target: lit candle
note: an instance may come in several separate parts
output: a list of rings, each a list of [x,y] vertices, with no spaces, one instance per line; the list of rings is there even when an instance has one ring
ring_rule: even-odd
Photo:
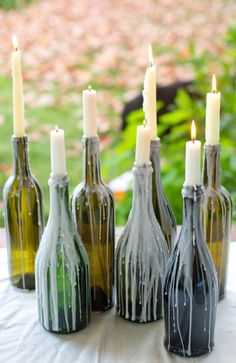
[[[83,127],[84,135],[86,138],[95,137],[97,136],[97,114],[96,95],[96,91],[94,90],[89,86],[88,90],[84,90],[83,93]]]
[[[200,184],[200,169],[201,147],[201,142],[197,140],[196,139],[196,128],[195,123],[196,122],[192,121],[191,133],[191,137],[192,141],[190,141],[186,142],[186,149],[185,170],[185,181],[184,185],[191,186],[195,186]]]
[[[219,144],[220,134],[220,107],[221,93],[217,91],[216,77],[213,74],[212,81],[212,91],[207,93],[206,106],[206,113],[205,134],[206,144],[209,145],[215,145]]]
[[[65,147],[64,136],[64,130],[56,128],[58,127],[56,126],[55,130],[52,130],[50,135],[51,147],[51,175],[54,176],[63,176],[67,174],[66,167]]]
[[[149,163],[150,153],[150,149],[151,131],[150,127],[144,123],[144,124],[137,127],[136,149],[136,154],[135,161],[136,165],[140,165],[141,166]]]
[[[17,38],[13,35],[12,40],[14,50],[12,53],[12,66],[13,88],[13,123],[14,135],[17,137],[21,137],[25,136],[25,131],[24,110],[24,106],[23,83],[22,78],[21,57],[21,53],[18,46],[18,42]]]
[[[146,71],[144,82],[143,97],[143,109],[145,114],[145,118],[147,121],[148,126],[150,126],[151,132],[151,140],[155,140],[157,137],[157,122],[156,111],[157,113],[156,106],[156,67],[153,63],[153,56],[151,44],[149,44],[148,47],[148,54],[149,66]]]

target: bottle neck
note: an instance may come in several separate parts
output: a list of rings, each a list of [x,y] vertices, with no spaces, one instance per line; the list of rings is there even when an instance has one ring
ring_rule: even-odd
[[[68,192],[69,179],[67,175],[63,176],[51,176],[49,180],[50,194],[50,209],[49,218],[53,218],[54,223],[56,223],[56,221],[65,221],[65,217],[66,217],[65,213],[70,215],[69,206],[69,190]]]
[[[201,232],[200,210],[201,204],[201,198],[203,191],[202,187],[203,186],[199,185],[195,187],[189,186],[184,186],[182,190],[183,202],[183,228],[189,229],[188,230],[188,232],[193,236],[193,240],[196,240],[196,234],[200,232]]]
[[[88,138],[84,137],[82,138],[83,156],[83,181],[87,184],[97,184],[101,182],[100,163],[99,141],[99,137],[94,137]]]
[[[158,137],[156,140],[151,140],[150,151],[150,160],[152,164],[153,168],[153,172],[155,173],[156,180],[160,180],[160,149],[161,145],[160,140]]]
[[[133,196],[132,211],[133,213],[137,211],[139,213],[145,212],[151,208],[153,208],[152,205],[152,171],[151,163],[148,165],[139,166],[135,164],[134,163],[133,172],[134,177],[133,190]]]
[[[15,176],[26,176],[30,175],[30,170],[28,154],[28,140],[27,136],[21,137],[12,136],[13,158],[13,172]]]
[[[204,147],[204,157],[203,178],[203,184],[205,187],[210,186],[216,189],[220,186],[220,145],[213,145],[213,146],[205,144]]]

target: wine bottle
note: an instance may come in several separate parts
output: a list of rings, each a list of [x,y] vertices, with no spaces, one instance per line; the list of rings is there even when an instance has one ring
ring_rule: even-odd
[[[176,235],[176,222],[174,214],[168,200],[166,196],[161,182],[160,167],[160,150],[161,144],[159,138],[151,141],[150,156],[150,160],[152,164],[153,169],[152,180],[152,192],[153,206],[156,217],[159,223],[165,238],[168,247],[169,253],[173,248],[175,243]]]
[[[82,140],[83,152],[83,181],[75,188],[72,198],[72,210],[73,218],[83,242],[89,257],[91,273],[91,296],[92,310],[97,311],[104,311],[110,308],[114,305],[114,253],[115,233],[114,210],[114,200],[112,191],[101,181],[99,147],[99,137],[86,137],[84,136]]]
[[[168,248],[164,237],[154,213],[152,201],[152,168],[150,163],[142,165],[134,164],[133,172],[134,176],[133,203],[127,224],[118,242],[116,253],[116,283],[117,305],[117,314],[126,319],[135,322],[145,323],[157,320],[162,317],[162,292],[164,271],[168,256]]]
[[[205,144],[204,149],[204,160],[203,179],[204,191],[202,199],[201,210],[202,222],[204,235],[217,271],[219,286],[219,299],[223,299],[225,295],[227,273],[229,249],[230,245],[231,235],[232,211],[232,201],[230,195],[226,189],[220,185],[220,145],[209,145]]]
[[[183,208],[183,222],[179,238],[170,256],[166,269],[166,273],[164,287],[164,308],[165,334],[164,343],[167,350],[178,355],[191,357],[201,355],[210,352],[213,348],[216,311],[218,292],[216,271],[204,238],[200,218],[200,209],[202,193],[202,185],[194,186],[184,186],[182,192],[184,205]]]
[[[35,258],[43,230],[43,211],[42,192],[37,180],[32,175],[30,169],[28,155],[28,140],[27,136],[20,137],[12,136],[13,152],[13,175],[7,181],[4,187],[3,193],[4,205],[4,214],[7,243],[9,274],[11,282],[16,288],[31,290],[35,288]]]

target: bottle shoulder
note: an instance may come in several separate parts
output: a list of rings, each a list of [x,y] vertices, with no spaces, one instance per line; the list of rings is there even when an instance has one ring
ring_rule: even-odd
[[[42,191],[39,183],[36,178],[32,175],[31,175],[24,177],[16,175],[17,176],[11,175],[8,179],[5,184],[3,190],[3,195],[5,199],[9,195],[19,197],[21,193],[25,193],[25,192],[29,193],[32,198],[33,198],[34,194],[38,198],[42,199]]]
[[[72,196],[72,204],[77,203],[89,203],[90,201],[103,204],[108,204],[113,206],[114,204],[114,198],[112,192],[105,184],[101,183],[97,184],[93,183],[93,184],[80,183],[74,190]]]

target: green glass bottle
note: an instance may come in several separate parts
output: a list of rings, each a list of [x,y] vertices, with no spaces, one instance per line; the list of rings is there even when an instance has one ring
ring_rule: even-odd
[[[36,288],[38,300],[38,304],[39,320],[42,326],[48,331],[62,333],[69,333],[80,330],[88,325],[90,318],[90,300],[89,277],[89,265],[87,255],[70,215],[69,207],[68,184],[69,182],[67,176],[63,177],[51,177],[49,181],[50,189],[50,215],[39,248],[36,259]]]
[[[152,164],[153,169],[152,180],[152,194],[153,206],[155,214],[165,238],[168,248],[170,254],[174,246],[176,237],[176,220],[173,212],[168,200],[166,196],[161,182],[160,167],[160,150],[161,144],[159,138],[151,140],[150,155],[150,160]]]
[[[114,305],[114,260],[115,238],[114,205],[114,200],[112,192],[101,180],[100,167],[99,142],[99,137],[86,137],[84,136],[82,140],[83,152],[83,182],[76,187],[73,193],[72,200],[72,210],[73,218],[86,249],[89,257],[91,273],[91,294],[92,310],[97,311],[104,311],[110,308]]]
[[[27,136],[20,137],[12,136],[13,152],[13,175],[7,181],[4,187],[3,193],[4,205],[4,214],[7,243],[9,274],[12,285],[18,288],[31,290],[35,288],[35,258],[43,230],[43,213],[42,192],[37,181],[32,175],[30,169],[28,155],[28,141]]]
[[[57,129],[51,132],[51,160],[52,172],[49,180],[50,192],[50,211],[48,220],[40,245],[36,258],[36,288],[38,303],[38,307],[39,321],[46,330],[63,334],[71,333],[82,329],[88,325],[90,318],[90,312],[91,308],[90,301],[89,266],[88,257],[80,237],[77,232],[70,213],[69,204],[69,195],[68,188],[69,180],[67,176],[66,169],[64,141],[64,131]]]
[[[209,145],[205,144],[204,149],[204,158],[203,179],[204,193],[202,199],[201,208],[202,222],[205,238],[217,271],[219,287],[219,299],[223,299],[225,295],[226,280],[227,276],[228,259],[231,235],[232,211],[232,200],[227,190],[220,185],[220,145]]]

